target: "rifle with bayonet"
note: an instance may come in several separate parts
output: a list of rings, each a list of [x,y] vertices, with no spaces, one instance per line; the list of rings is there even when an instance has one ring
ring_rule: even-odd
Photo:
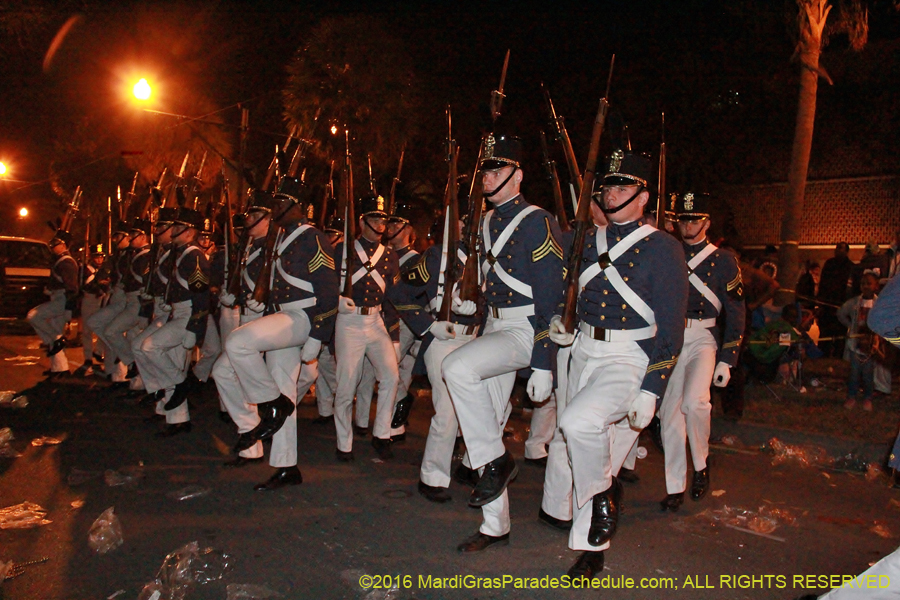
[[[439,308],[438,321],[451,321],[452,291],[459,278],[457,251],[459,244],[458,187],[458,146],[456,140],[452,138],[452,125],[451,114],[449,106],[447,110],[448,128],[448,138],[447,143],[448,151],[447,160],[449,164],[449,174],[444,199],[444,230],[442,244],[443,263],[446,267],[443,274],[444,280],[441,304]]]
[[[136,198],[136,189],[139,176],[139,172],[136,172],[133,179],[132,185],[129,192],[127,193],[122,212],[126,217],[130,214],[129,210],[133,205],[134,201]],[[146,213],[140,212],[136,217],[141,217]]]
[[[544,161],[543,163],[550,186],[554,201],[554,206],[558,223],[561,231],[565,232],[572,229],[567,216],[563,199],[555,161],[551,159],[545,133],[541,129],[540,134],[541,145]]]
[[[196,196],[197,188],[202,185],[201,175],[207,158],[207,152],[204,152],[198,169],[197,170],[195,175],[191,179],[186,194],[186,200],[193,203],[191,207],[196,210],[197,206],[197,198]]]
[[[396,202],[396,191],[398,186],[401,182],[400,176],[401,176],[405,151],[405,143],[401,151],[396,176],[393,178],[387,204],[387,214],[392,215],[394,214]]]
[[[329,200],[334,197],[334,188],[333,184],[334,168],[334,161],[330,160],[330,171],[328,181],[325,187],[322,200],[320,218],[318,223],[319,229],[324,229],[327,217]]]
[[[64,215],[60,220],[57,229],[68,232],[70,229],[75,215],[79,210],[80,203],[82,192],[80,185],[76,189],[70,202],[67,206]]]
[[[586,232],[592,225],[590,208],[600,141],[609,107],[608,99],[613,70],[615,55],[612,56],[605,96],[601,99],[593,127],[590,147],[585,166],[585,170],[578,202],[572,246],[568,258],[565,303],[562,321],[566,332],[570,333],[574,331],[576,316],[578,295],[580,290],[580,280],[582,256]]]
[[[352,268],[355,253],[353,248],[356,238],[356,227],[353,197],[353,187],[352,164],[349,143],[349,132],[345,130],[345,160],[342,177],[342,199],[345,224],[343,250],[343,263],[345,267],[343,286],[341,295],[347,298],[352,298],[352,289],[353,285],[352,278],[354,272]]]
[[[472,180],[469,195],[469,219],[465,236],[467,252],[467,259],[463,270],[459,296],[462,301],[477,301],[480,290],[480,267],[478,258],[479,238],[484,201],[483,172],[481,168],[481,161],[485,146],[485,140],[493,134],[489,132],[482,139],[480,146],[474,174]],[[505,58],[498,89],[491,92],[490,110],[493,126],[501,113],[502,102],[505,97],[504,88],[510,53],[508,49]]]
[[[271,161],[260,189],[264,191],[268,190],[275,175],[278,163],[278,154],[279,150],[277,146],[275,153]],[[285,152],[297,133],[297,127],[294,127],[289,134],[286,141],[282,147]]]
[[[662,116],[662,137],[660,147],[659,163],[658,186],[657,211],[656,227],[660,230],[665,230],[665,209],[666,175],[666,154],[665,131],[665,116],[663,111]]]
[[[372,197],[377,197],[377,193],[376,189],[375,180],[373,175],[371,159],[371,155],[367,154],[368,169],[369,181],[369,192]]]
[[[272,271],[275,259],[276,243],[281,229],[280,220],[284,213],[276,215],[276,211],[281,207],[274,204],[270,216],[270,222],[265,241],[260,270],[257,276],[251,298],[264,306],[268,306],[271,286]],[[279,171],[284,174],[281,178],[281,182],[285,180],[290,167],[285,167],[286,158],[283,152],[279,154]]]
[[[541,84],[549,117],[556,139],[560,142],[565,156],[571,183],[574,189],[575,196],[580,198],[582,186],[582,177],[578,166],[573,147],[566,128],[563,117],[557,115],[549,92],[542,82]]]

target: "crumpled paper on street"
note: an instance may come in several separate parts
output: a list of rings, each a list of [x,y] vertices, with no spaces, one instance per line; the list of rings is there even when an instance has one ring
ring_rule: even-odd
[[[773,467],[788,462],[794,462],[806,467],[820,465],[827,465],[833,462],[824,448],[812,444],[804,445],[793,445],[787,444],[774,437],[769,440],[768,444],[774,454],[772,462]]]
[[[46,519],[47,511],[37,504],[27,501],[20,504],[7,507],[0,510],[0,529],[22,529],[35,527],[45,525],[53,522]]]

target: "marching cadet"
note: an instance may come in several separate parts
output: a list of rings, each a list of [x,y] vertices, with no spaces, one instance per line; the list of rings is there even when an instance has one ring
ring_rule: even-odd
[[[436,244],[431,246],[413,263],[406,265],[396,286],[391,289],[388,297],[412,333],[422,340],[419,355],[425,364],[432,389],[432,401],[435,411],[428,433],[418,483],[418,492],[431,502],[443,503],[453,500],[448,490],[451,477],[451,465],[458,428],[458,422],[451,398],[441,372],[442,361],[452,352],[476,337],[483,320],[483,309],[468,317],[450,312],[450,321],[442,321],[436,316],[444,299],[445,266],[450,259],[459,261],[458,273],[462,271],[467,256],[462,240],[456,249],[442,247],[444,236],[435,236]],[[452,226],[461,227],[461,221]]]
[[[358,200],[358,224],[360,235],[356,240],[345,240],[336,249],[336,256],[341,256],[343,278],[349,277],[352,284],[352,299],[341,295],[338,300],[338,315],[335,327],[335,345],[337,364],[337,386],[334,409],[337,438],[336,457],[343,462],[353,460],[352,402],[366,358],[372,363],[378,383],[378,396],[372,443],[379,457],[384,460],[392,458],[390,431],[394,403],[399,377],[399,328],[398,317],[392,303],[382,306],[384,297],[399,273],[398,259],[393,250],[379,243],[385,230],[384,198],[368,196]],[[346,244],[352,271],[348,271],[344,249]]]
[[[86,377],[94,373],[93,365],[94,347],[94,332],[88,324],[88,320],[100,309],[108,291],[109,278],[102,269],[105,258],[102,243],[92,249],[89,260],[83,267],[81,288],[82,292],[81,305],[81,334],[84,362],[73,374]],[[99,350],[107,351],[102,341],[98,338],[97,345]]]
[[[308,223],[308,205],[301,197],[303,185],[300,179],[285,177],[274,196],[272,224],[268,225],[279,229],[273,255],[263,258],[275,262],[261,265],[262,278],[271,272],[270,292],[265,304],[252,296],[246,300],[246,308],[265,315],[243,325],[231,333],[226,344],[226,352],[239,382],[250,400],[257,404],[259,424],[239,437],[235,450],[239,452],[255,445],[261,440],[273,438],[270,465],[278,469],[268,480],[253,487],[257,491],[273,491],[283,487],[302,483],[302,476],[297,466],[297,434],[295,406],[301,393],[305,394],[316,378],[316,361],[323,343],[328,341],[333,332],[338,290],[338,276],[330,247],[323,233]]]
[[[683,347],[672,374],[659,412],[664,446],[667,496],[661,503],[661,510],[677,511],[684,500],[687,473],[686,438],[690,445],[694,471],[691,489],[691,499],[703,499],[709,488],[708,446],[710,430],[710,383],[723,388],[730,380],[730,369],[736,366],[744,328],[745,313],[740,270],[733,255],[717,248],[707,238],[712,200],[709,195],[688,192],[673,199],[677,230],[681,235],[689,276],[689,289]],[[725,325],[721,347],[715,338],[717,318],[724,314]]]
[[[568,402],[560,417],[560,428],[565,436],[574,482],[574,517],[569,536],[569,548],[583,552],[568,572],[570,576],[596,577],[603,570],[603,553],[615,533],[622,499],[622,486],[615,477],[640,430],[649,423],[663,394],[682,345],[687,295],[687,274],[682,250],[674,238],[640,221],[650,196],[648,182],[655,172],[649,156],[616,150],[612,156],[600,189],[593,197],[610,223],[588,232],[582,256],[578,303],[578,333],[565,331],[560,317],[555,316],[550,327],[551,340],[562,346],[572,345],[567,387]]]
[[[212,368],[222,351],[221,340],[216,317],[218,298],[224,284],[225,277],[224,266],[225,268],[224,251],[218,248],[225,245],[216,243],[216,237],[221,237],[214,229],[214,224],[211,219],[205,217],[199,237],[199,247],[206,253],[210,266],[210,294],[211,306],[207,319],[206,334],[202,345],[199,351],[199,357],[188,376],[191,380],[191,384],[195,386],[208,381]],[[225,410],[224,406],[220,406],[220,410]]]
[[[246,243],[239,268],[240,286],[240,295],[236,296],[223,288],[219,298],[223,310],[237,310],[240,315],[239,327],[263,317],[262,312],[250,310],[246,305],[256,286],[256,282],[263,262],[266,237],[271,226],[271,212],[274,202],[272,195],[262,190],[252,190],[244,222],[246,229]],[[260,422],[257,410],[241,384],[228,355],[227,344],[236,327],[225,338],[226,351],[222,353],[213,368],[212,375],[218,390],[220,400],[230,418],[237,426],[239,434],[246,434],[253,430]],[[250,446],[239,451],[236,457],[223,463],[226,468],[242,467],[252,462],[261,462],[263,457],[263,443],[258,440]]]
[[[113,381],[125,381],[126,368],[120,361],[105,335],[105,329],[118,315],[124,309],[126,301],[124,290],[124,276],[129,267],[131,238],[130,229],[125,221],[116,221],[112,232],[111,243],[111,251],[103,268],[109,275],[111,287],[106,305],[101,308],[88,320],[88,325],[108,349],[104,357],[104,377]]]
[[[532,371],[526,390],[534,402],[542,402],[549,397],[552,387],[552,366],[557,348],[549,339],[549,323],[563,296],[563,253],[557,241],[560,232],[555,218],[546,211],[528,203],[519,192],[524,173],[520,168],[521,143],[518,137],[490,136],[485,140],[481,168],[484,173],[484,194],[495,207],[484,216],[481,237],[484,259],[481,266],[484,277],[487,319],[483,335],[452,352],[443,362],[443,374],[459,420],[472,468],[481,469],[481,476],[469,499],[469,506],[482,507],[483,521],[479,531],[457,547],[460,552],[477,552],[496,544],[507,545],[510,527],[507,485],[517,472],[517,465],[502,441],[503,429],[511,410],[509,401],[517,370],[531,367]],[[455,312],[473,314],[476,308],[471,300],[458,303]]]
[[[154,267],[149,275],[150,280],[145,290],[141,292],[142,309],[145,314],[149,314],[147,327],[132,340],[132,352],[147,394],[145,402],[155,401],[155,413],[147,422],[165,419],[165,389],[153,376],[153,368],[145,366],[148,359],[141,349],[144,340],[168,322],[171,310],[165,299],[169,278],[168,270],[171,266],[172,238],[172,230],[179,209],[170,207],[158,208],[154,231],[157,247],[157,254]]]
[[[132,339],[143,329],[140,316],[141,302],[140,294],[145,289],[145,281],[150,269],[150,222],[144,219],[135,219],[130,227],[130,247],[129,258],[122,280],[125,303],[121,310],[107,325],[103,331],[103,338],[120,362],[127,370],[125,378],[133,381],[138,375],[131,344]],[[115,383],[114,386],[127,386],[126,381]]]
[[[337,387],[336,370],[336,362],[333,352],[333,336],[332,343],[323,345],[318,359],[318,374],[315,385],[318,415],[311,423],[318,425],[333,423],[334,419],[334,400]],[[326,220],[324,232],[329,243],[334,247],[343,240],[343,219],[333,214]]]
[[[414,398],[409,390],[415,364],[421,344],[421,339],[412,332],[402,319],[399,323],[400,359],[398,367],[399,379],[391,428],[391,439],[395,442],[405,440],[405,429]],[[384,239],[396,253],[400,269],[413,264],[420,255],[413,247],[416,240],[416,233],[410,221],[412,211],[410,205],[400,200],[395,207],[394,213],[388,217]]]
[[[30,310],[27,316],[27,320],[47,348],[47,355],[50,360],[50,371],[48,379],[52,379],[64,373],[68,374],[68,362],[65,352],[65,328],[72,316],[78,293],[78,265],[74,258],[69,254],[68,245],[71,241],[71,235],[60,228],[49,242],[49,246],[55,258],[51,268],[51,275],[44,292],[49,296],[49,300]]]
[[[157,433],[157,437],[170,437],[191,431],[190,417],[187,402],[187,391],[183,385],[186,378],[189,351],[202,342],[206,327],[209,308],[209,265],[205,255],[195,243],[203,222],[203,215],[196,210],[180,208],[171,229],[172,247],[163,270],[167,277],[164,309],[168,308],[171,313],[167,322],[143,340],[140,350],[145,356],[144,374],[155,382],[159,389],[164,390],[166,429]]]

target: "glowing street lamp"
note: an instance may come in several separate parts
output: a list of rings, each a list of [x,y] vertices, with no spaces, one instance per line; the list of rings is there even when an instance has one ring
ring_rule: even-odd
[[[149,99],[152,93],[152,90],[149,84],[145,78],[141,78],[133,87],[133,94],[138,100],[145,101]]]
[[[6,165],[2,162],[0,162],[0,177],[4,176],[7,172],[7,168]]]
[[[27,217],[27,216],[29,212],[27,208],[23,207],[19,209],[18,213],[21,218]]]

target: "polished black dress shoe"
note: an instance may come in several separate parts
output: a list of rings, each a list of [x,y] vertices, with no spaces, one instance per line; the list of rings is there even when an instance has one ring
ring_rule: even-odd
[[[64,350],[66,343],[64,337],[60,337],[55,340],[48,348],[47,352],[47,356],[51,357],[55,355]]]
[[[480,507],[491,502],[501,496],[509,483],[519,472],[515,461],[507,450],[503,455],[485,465],[481,476],[470,497],[468,504],[473,507]]]
[[[175,386],[173,393],[169,400],[165,402],[164,409],[168,411],[175,409],[188,400],[188,392],[190,391],[191,385],[186,377],[186,379]]]
[[[592,500],[592,511],[591,524],[587,539],[588,543],[594,546],[599,546],[609,541],[615,535],[620,511],[623,492],[621,483],[613,476],[612,483],[609,489],[594,496]]]
[[[569,569],[567,573],[571,578],[583,577],[590,579],[598,575],[603,571],[604,561],[604,551],[584,551],[573,566]]]
[[[354,456],[352,451],[345,452],[338,449],[336,449],[336,457],[339,462],[350,462],[354,461]]]
[[[302,482],[302,476],[297,466],[280,468],[265,482],[254,486],[254,491],[274,491],[283,487],[300,485]]]
[[[133,362],[132,364],[128,366],[126,374],[126,379],[133,379],[139,375],[137,364]]]
[[[681,493],[669,494],[660,503],[661,511],[666,512],[666,511],[677,512],[684,501],[684,494],[682,491]]]
[[[168,438],[183,434],[190,433],[192,429],[192,425],[190,421],[176,424],[168,424],[164,430],[156,433],[154,437],[161,438]]]
[[[660,452],[664,454],[664,449],[661,431],[661,422],[658,416],[654,415],[650,423],[646,429],[650,434],[652,442]]]
[[[246,450],[256,444],[257,440],[252,436],[252,432],[247,432],[239,434],[238,439],[233,448],[233,451],[236,453]]]
[[[391,427],[395,429],[407,425],[414,398],[411,394],[408,393],[396,403],[392,420]]]
[[[354,434],[360,437],[366,437],[368,434],[368,427],[362,427],[354,423],[353,426],[353,430]]]
[[[449,493],[448,489],[443,487],[431,486],[419,480],[418,485],[418,492],[428,500],[437,503],[445,503],[451,501],[452,497]]]
[[[141,398],[138,402],[139,405],[151,405],[156,403],[156,402],[164,397],[165,391],[163,390],[159,390],[154,393],[148,393]]]
[[[692,500],[698,501],[704,497],[708,491],[710,483],[709,476],[709,466],[703,469],[702,471],[694,471],[691,489],[691,496]]]
[[[638,475],[635,470],[622,467],[617,475],[617,479],[624,482],[629,483],[636,483],[640,481],[640,477]]]
[[[404,431],[404,433],[393,435],[390,439],[392,443],[400,443],[405,442],[406,438],[406,434]]]
[[[562,520],[554,517],[545,512],[542,507],[539,510],[538,518],[541,523],[559,530],[568,531],[572,528],[572,520]]]
[[[112,392],[117,391],[125,390],[129,388],[130,382],[126,380],[124,381],[120,381],[114,382],[109,386],[108,390]]]
[[[457,550],[462,553],[480,552],[494,546],[507,546],[509,543],[509,533],[499,536],[490,536],[479,532],[464,540],[461,544],[457,546]]]
[[[372,441],[372,445],[381,460],[388,460],[394,457],[391,447],[391,440],[378,438],[373,436]]]
[[[544,468],[547,464],[548,456],[537,458],[525,458],[524,460],[527,465]]]
[[[73,375],[77,377],[87,377],[94,374],[94,370],[92,362],[85,362],[74,371]]]
[[[460,463],[454,472],[453,476],[453,480],[462,485],[473,488],[478,484],[479,476],[478,471],[465,466],[464,464]]]
[[[250,464],[261,463],[264,457],[252,458],[247,458],[239,455],[232,459],[224,462],[223,465],[224,468],[240,468],[246,466]]]
[[[286,396],[282,394],[273,401],[257,404],[258,411],[261,421],[250,433],[254,440],[266,440],[272,437],[283,425],[285,421],[294,411],[295,407],[292,401]]]
[[[329,424],[334,422],[334,418],[333,415],[327,416],[321,416],[321,415],[311,421],[312,425],[324,425]]]

